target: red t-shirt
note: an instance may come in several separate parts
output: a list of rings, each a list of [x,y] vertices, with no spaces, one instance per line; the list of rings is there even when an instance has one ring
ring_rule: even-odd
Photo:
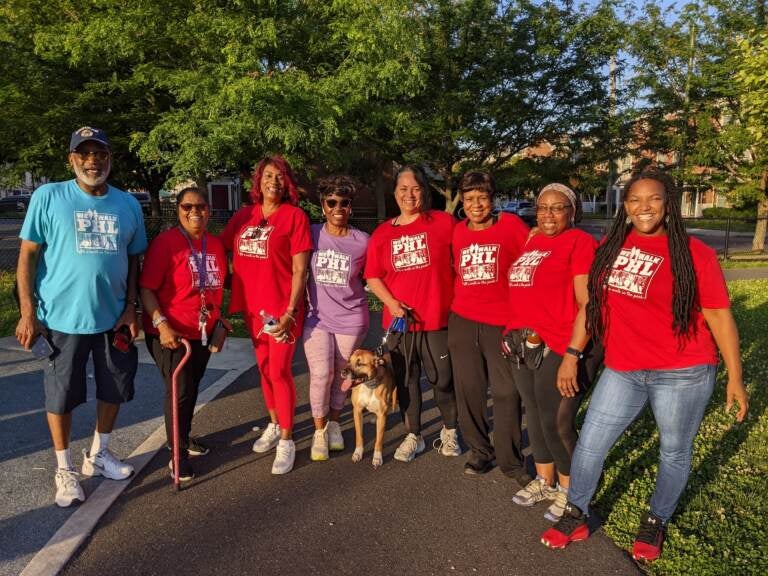
[[[455,275],[454,294],[451,310],[466,319],[491,325],[504,326],[509,308],[509,297],[506,273],[512,262],[519,256],[530,230],[517,216],[503,213],[495,224],[483,230],[470,230],[465,219],[456,224],[453,232],[452,247]]]
[[[187,339],[200,340],[199,318],[201,306],[199,263],[202,241],[189,238],[195,251],[194,256],[187,241],[179,228],[175,227],[161,233],[153,240],[145,254],[139,283],[141,287],[154,291],[162,313],[177,332]],[[206,263],[205,294],[206,306],[210,312],[206,326],[208,337],[212,335],[213,325],[220,316],[220,310],[223,294],[223,287],[228,265],[225,251],[220,239],[211,234],[206,234]],[[153,327],[151,316],[144,314],[143,319],[144,332],[157,335],[159,331]]]
[[[453,293],[453,276],[451,264],[451,239],[455,219],[445,212],[431,210],[421,214],[415,221],[405,225],[393,225],[391,219],[378,226],[370,238],[364,275],[365,279],[376,278],[382,280],[394,298],[412,308],[414,319],[411,329],[418,331],[438,330],[446,327]],[[388,327],[391,321],[389,310],[385,307],[382,315],[383,327]]]
[[[244,311],[249,315],[258,315],[261,309],[278,319],[289,305],[293,270],[292,257],[297,254],[313,250],[308,218],[303,209],[284,203],[265,222],[261,204],[241,208],[229,222],[221,236],[225,249],[233,253],[233,271],[230,313]],[[302,298],[298,304],[297,314],[302,314],[305,304]]]
[[[562,356],[570,342],[574,321],[578,311],[573,280],[575,276],[588,274],[593,260],[597,244],[593,237],[582,230],[570,228],[552,238],[540,233],[531,238],[508,272],[510,310],[507,328],[530,328],[536,331],[551,349]]]
[[[612,369],[620,371],[673,369],[705,364],[718,364],[718,357],[716,345],[700,311],[696,310],[693,315],[694,334],[690,339],[680,340],[675,337],[672,327],[673,318],[672,307],[673,278],[667,236],[646,237],[630,232],[609,274],[606,302],[605,364]],[[689,243],[697,284],[697,307],[712,309],[729,308],[730,302],[725,281],[714,250],[695,238],[690,238]]]

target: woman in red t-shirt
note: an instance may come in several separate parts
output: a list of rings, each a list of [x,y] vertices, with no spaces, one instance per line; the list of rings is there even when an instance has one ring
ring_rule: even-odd
[[[178,409],[181,459],[179,469],[179,480],[188,480],[195,476],[187,456],[208,454],[208,448],[190,436],[192,420],[200,382],[204,374],[210,355],[207,342],[220,315],[223,287],[228,265],[224,249],[218,238],[207,233],[209,209],[206,197],[198,188],[188,187],[177,194],[178,226],[161,233],[153,241],[145,254],[140,279],[140,291],[144,309],[143,319],[146,345],[160,371],[166,386],[165,405],[165,424],[169,447],[172,439],[171,400],[172,375],[186,352],[179,342],[179,338],[184,337],[191,343],[191,356],[177,377],[178,391]]]
[[[467,219],[457,223],[453,229],[452,247],[455,276],[454,294],[448,326],[448,344],[451,355],[460,426],[463,438],[471,450],[463,471],[468,474],[483,474],[491,470],[494,460],[503,473],[524,486],[531,480],[524,468],[521,449],[520,397],[514,383],[511,365],[502,355],[499,345],[506,322],[509,300],[506,272],[521,250],[529,234],[528,226],[515,215],[504,213],[495,216],[492,211],[495,186],[492,176],[485,172],[468,172],[460,179],[458,188]],[[487,400],[489,386],[493,402],[493,445],[489,436]]]
[[[590,511],[589,503],[597,487],[608,451],[649,402],[659,432],[660,457],[655,490],[650,502],[650,512],[643,511],[633,549],[634,559],[649,562],[660,557],[666,526],[688,481],[694,440],[714,387],[719,348],[727,370],[726,409],[738,403],[737,421],[742,421],[748,410],[747,393],[743,384],[738,332],[730,308],[726,285],[714,250],[687,234],[681,217],[679,199],[672,179],[651,167],[632,177],[624,188],[623,201],[610,232],[597,251],[589,276],[587,322],[590,333],[604,343],[606,366],[594,390],[573,458],[568,504],[560,521],[540,537],[544,545],[561,549],[573,541],[586,539],[599,525],[598,516]]]
[[[292,470],[295,458],[295,447],[292,436],[296,397],[291,365],[298,339],[301,335],[305,313],[304,290],[312,242],[307,215],[299,208],[295,183],[287,162],[280,155],[263,159],[255,169],[251,196],[254,204],[240,209],[229,222],[221,237],[226,249],[233,253],[233,276],[230,312],[242,311],[253,342],[261,379],[261,386],[271,422],[253,446],[254,452],[263,453],[276,447],[276,455],[272,469],[272,474],[284,474]]]
[[[588,233],[573,227],[577,206],[575,192],[561,184],[549,184],[542,189],[536,201],[538,233],[529,239],[521,254],[508,271],[510,311],[507,326],[513,331],[505,336],[514,367],[514,379],[526,409],[528,434],[533,452],[537,477],[513,497],[513,502],[524,507],[545,500],[553,501],[544,517],[553,521],[559,520],[566,503],[572,455],[577,439],[575,417],[584,394],[588,388],[601,359],[599,351],[591,346],[583,324],[587,298],[587,275],[594,256],[596,242]]]
[[[430,190],[427,178],[419,166],[405,165],[396,176],[394,195],[401,212],[398,216],[379,225],[370,238],[364,275],[371,290],[384,303],[383,326],[388,328],[393,318],[409,318],[408,333],[396,335],[398,341],[390,346],[393,369],[398,387],[398,401],[408,433],[394,454],[396,460],[409,462],[426,447],[421,432],[421,404],[420,374],[422,364],[435,395],[435,399],[442,416],[444,425],[436,445],[442,455],[457,457],[460,453],[456,432],[457,416],[447,339],[448,314],[453,292],[453,279],[451,263],[451,236],[455,219],[447,213],[430,209]]]

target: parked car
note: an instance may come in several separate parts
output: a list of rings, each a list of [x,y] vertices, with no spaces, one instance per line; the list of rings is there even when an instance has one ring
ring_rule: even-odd
[[[536,220],[536,209],[532,202],[527,200],[509,200],[502,205],[502,211],[505,212],[515,214],[530,225],[534,224]]]
[[[30,194],[17,194],[15,195],[11,195],[0,198],[0,212],[10,213],[8,212],[21,213],[26,212],[31,196]]]
[[[151,211],[151,201],[149,193],[145,192],[129,192],[133,197],[137,199],[142,209],[143,214],[146,216],[150,215]]]

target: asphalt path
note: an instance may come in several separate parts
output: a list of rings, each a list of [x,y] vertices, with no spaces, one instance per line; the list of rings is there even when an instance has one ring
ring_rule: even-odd
[[[54,489],[53,479],[56,465],[45,417],[42,381],[42,361],[34,360],[29,352],[23,351],[13,338],[1,338],[0,343],[0,489],[0,576],[17,575],[59,529],[70,519],[77,508],[60,509],[53,503]],[[158,371],[148,354],[143,342],[138,342],[140,361],[137,377],[135,398],[121,410],[109,447],[122,459],[128,456],[162,425],[162,408],[164,387]],[[87,371],[89,384],[88,402],[73,412],[72,445],[73,459],[79,470],[82,461],[82,450],[89,450],[95,423],[95,391],[93,371],[90,366]],[[201,384],[201,390],[205,390],[235,370],[238,375],[253,363],[246,355],[248,365],[242,368],[242,361],[214,359]],[[103,483],[116,484],[100,477],[83,479],[82,485],[87,495],[93,494]],[[246,341],[243,347],[250,355],[250,344]]]
[[[509,575],[548,572],[567,574],[639,574],[634,562],[601,532],[563,552],[552,552],[539,543],[539,533],[551,525],[543,517],[546,505],[525,509],[510,502],[519,485],[496,470],[479,478],[462,474],[463,458],[445,458],[431,447],[442,425],[430,391],[425,394],[424,423],[428,449],[408,465],[392,459],[403,432],[398,416],[391,414],[385,439],[384,464],[378,471],[370,465],[375,423],[368,417],[365,425],[366,451],[363,463],[352,463],[353,427],[349,406],[341,415],[346,449],[325,462],[310,462],[309,446],[313,429],[308,400],[306,367],[300,363],[295,371],[298,398],[295,432],[297,455],[294,471],[281,477],[270,474],[274,453],[256,454],[250,449],[257,434],[251,428],[255,424],[263,428],[268,424],[255,368],[245,373],[195,416],[195,430],[212,449],[212,454],[192,460],[198,476],[177,494],[172,493],[166,453],[159,453],[107,512],[86,544],[65,569],[63,574],[261,574],[266,575],[427,574],[468,574]],[[376,344],[373,335],[367,345]]]

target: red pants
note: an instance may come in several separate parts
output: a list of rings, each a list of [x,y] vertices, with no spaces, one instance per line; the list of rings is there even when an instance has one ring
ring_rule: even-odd
[[[254,318],[249,327],[254,347],[255,355],[261,378],[261,386],[265,404],[268,410],[277,412],[277,419],[281,429],[292,430],[296,401],[296,390],[291,371],[292,360],[302,333],[304,316],[303,311],[296,314],[297,320],[291,331],[292,343],[279,343],[272,337],[265,333],[258,335],[262,327],[261,321],[258,317]]]

